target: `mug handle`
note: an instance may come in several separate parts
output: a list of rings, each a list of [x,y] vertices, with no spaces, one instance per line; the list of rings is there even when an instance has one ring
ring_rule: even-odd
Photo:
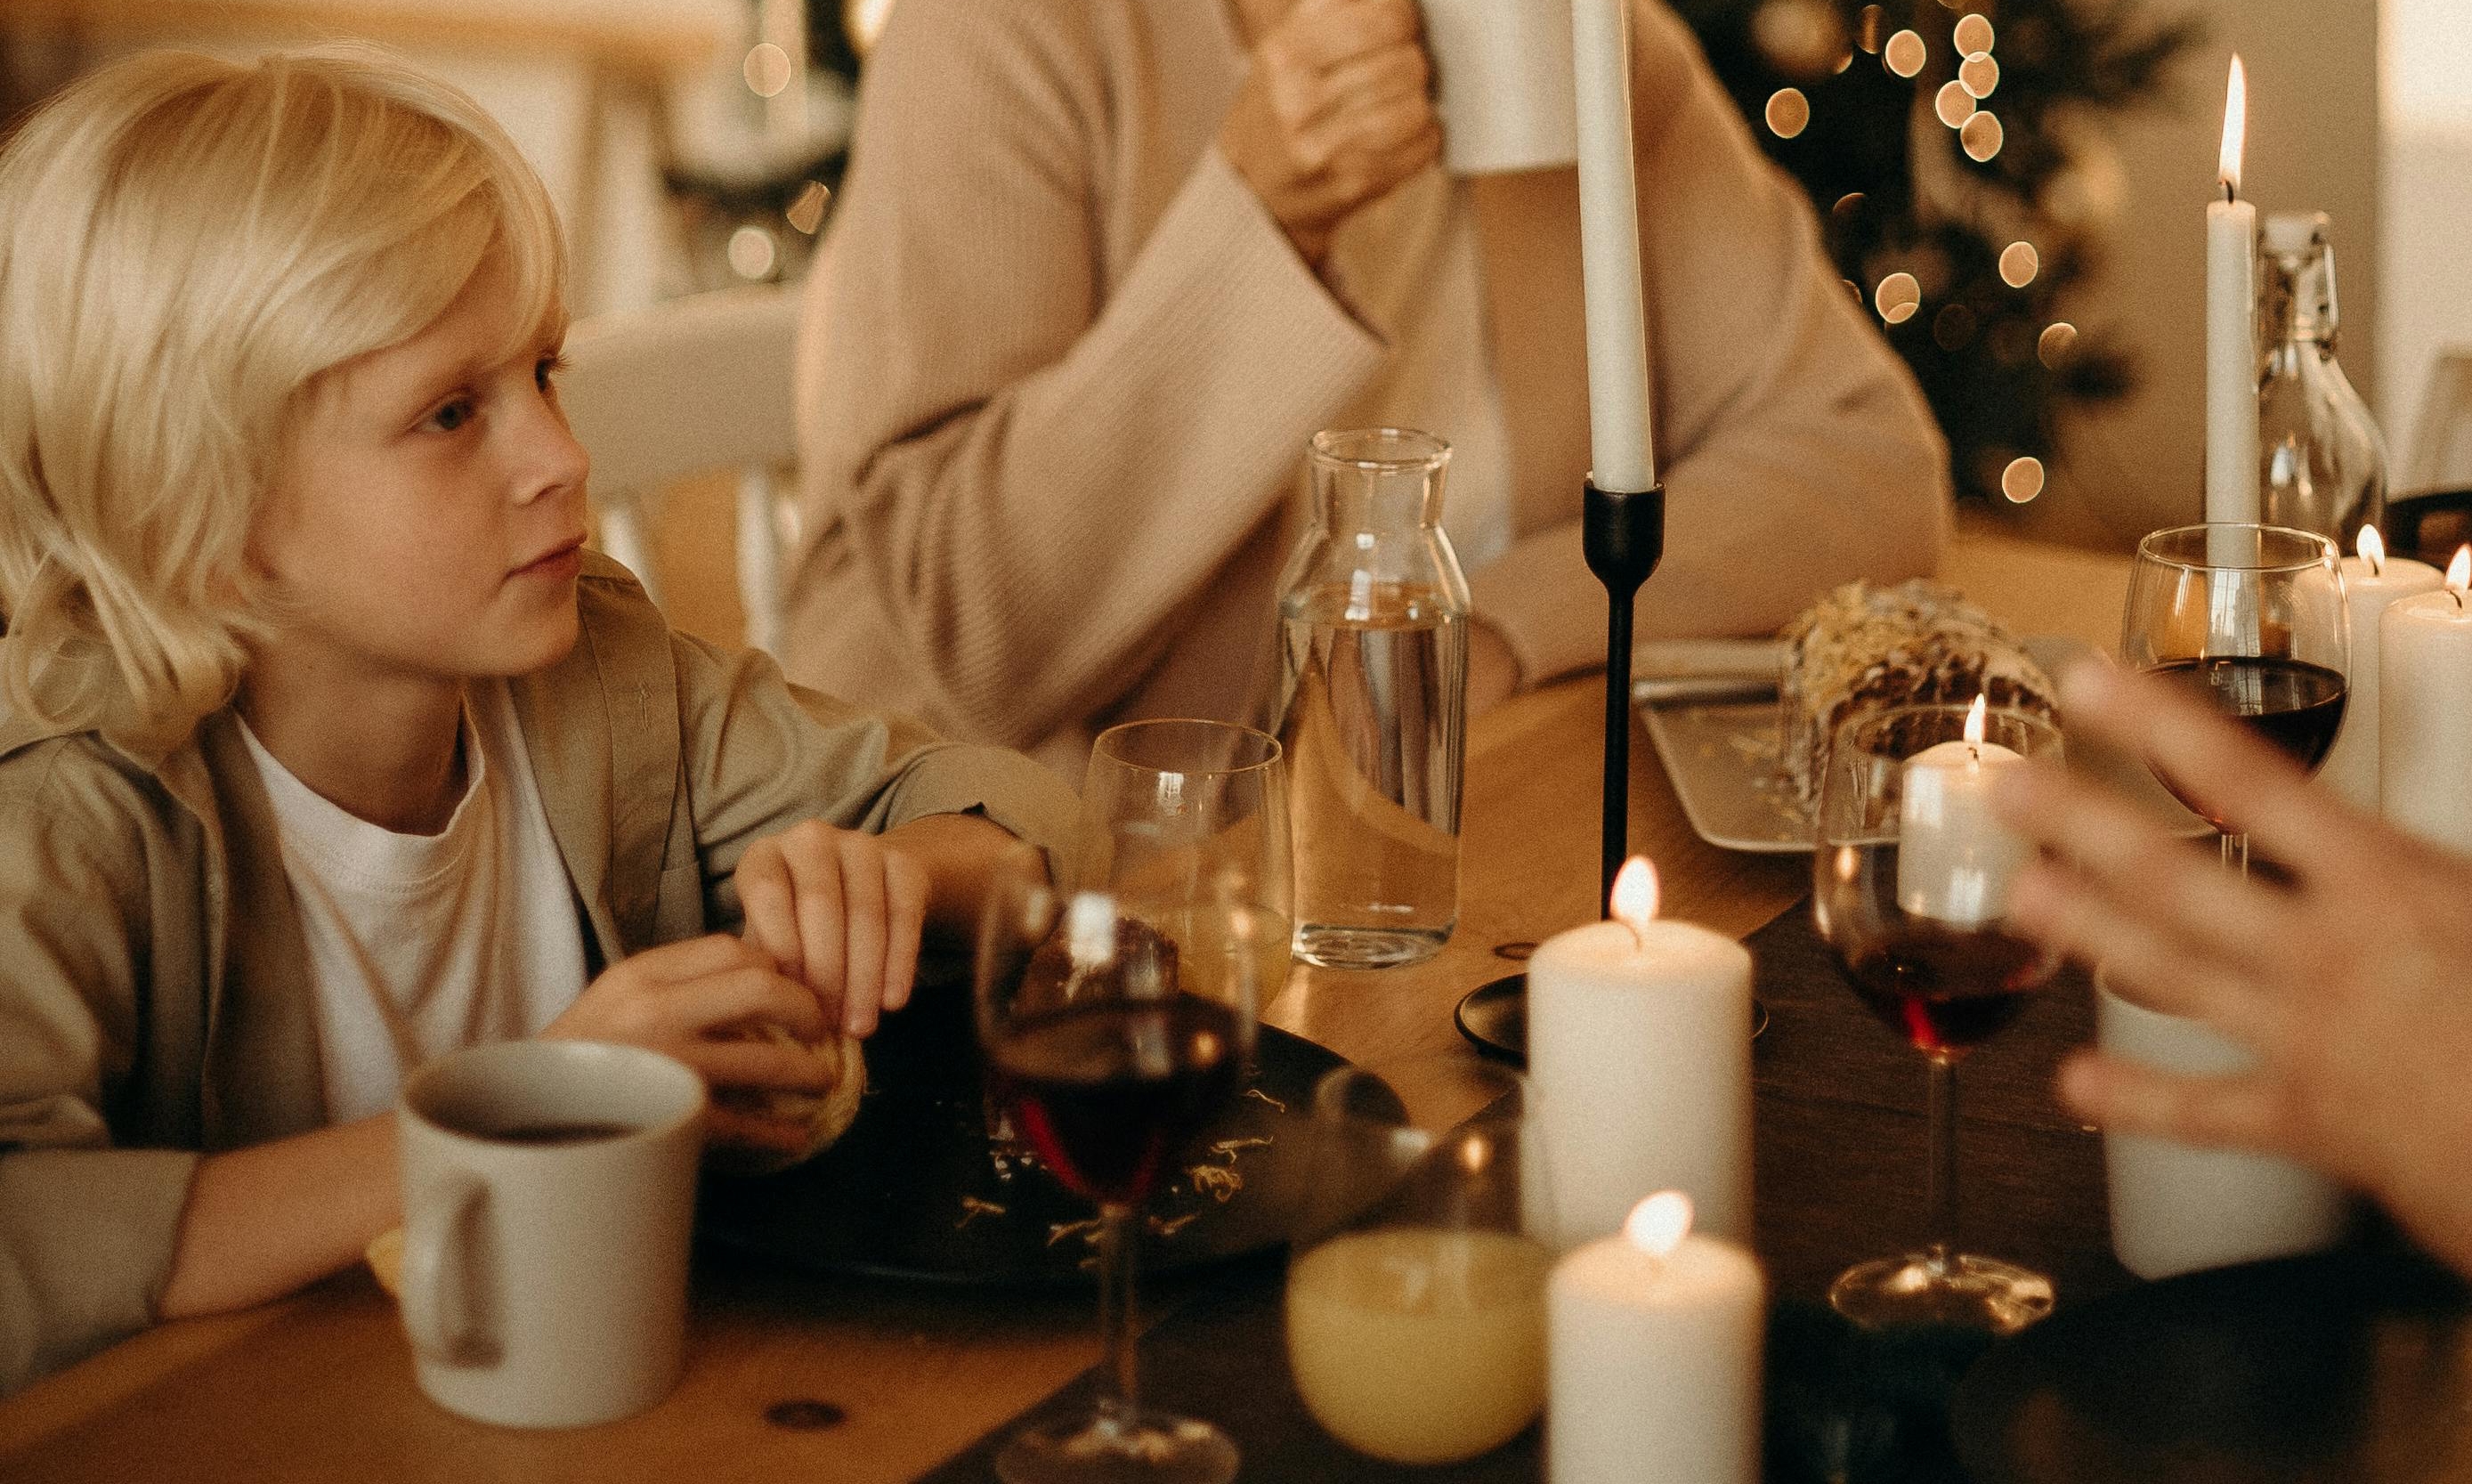
[[[447,1171],[414,1194],[406,1213],[400,1309],[407,1333],[420,1355],[433,1363],[456,1366],[488,1365],[497,1359],[498,1346],[491,1337],[465,1329],[475,1271],[464,1237],[487,1197],[487,1185],[467,1172]],[[450,1286],[462,1303],[463,1315],[453,1314],[445,1298]]]

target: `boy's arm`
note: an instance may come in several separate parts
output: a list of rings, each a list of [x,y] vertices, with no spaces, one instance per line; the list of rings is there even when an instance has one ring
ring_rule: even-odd
[[[907,716],[872,711],[786,683],[771,658],[756,651],[726,655],[684,635],[674,635],[684,762],[700,851],[722,919],[734,922],[740,905],[729,880],[749,845],[805,820],[879,834],[899,830],[904,844],[924,856],[936,885],[936,911],[974,906],[980,878],[1002,831],[1043,849],[1056,880],[1064,880],[1079,804],[1072,790],[1041,765],[1010,751],[947,743]]]
[[[156,1307],[156,1318],[171,1319],[246,1307],[285,1295],[352,1263],[375,1236],[401,1220],[392,1112],[199,1160],[179,1222],[170,1271]]]

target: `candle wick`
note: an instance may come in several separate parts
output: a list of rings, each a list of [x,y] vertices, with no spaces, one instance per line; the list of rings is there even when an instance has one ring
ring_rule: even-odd
[[[2236,203],[2238,200],[2237,189],[2233,182],[2226,177],[2219,180],[2222,190],[2223,199],[2226,203]]]
[[[2462,591],[2451,587],[2446,589],[2455,606],[2457,611],[2460,615],[2464,610],[2464,601]]]

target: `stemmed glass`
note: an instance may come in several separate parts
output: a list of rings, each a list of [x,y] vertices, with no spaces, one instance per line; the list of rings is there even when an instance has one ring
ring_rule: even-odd
[[[2216,523],[2166,529],[2147,536],[2138,546],[2124,620],[2122,658],[2129,666],[2189,685],[2213,707],[2242,722],[2313,774],[2324,760],[2341,730],[2348,690],[2348,612],[2337,546],[2323,535],[2246,523]],[[2156,777],[2181,802],[2218,830],[2225,868],[2247,870],[2247,837],[2226,830],[2226,822],[2157,769]]]
[[[1989,811],[1991,776],[2024,758],[2057,758],[2061,736],[2048,721],[2021,711],[1988,708],[1980,699],[1972,706],[1915,706],[1869,711],[1845,722],[1833,744],[1821,790],[1815,859],[1814,919],[1865,1002],[1927,1059],[1930,1077],[1930,1242],[1919,1254],[1862,1263],[1840,1276],[1829,1292],[1833,1307],[1866,1327],[1934,1323],[2008,1334],[2044,1316],[2054,1301],[2049,1279],[2017,1265],[1958,1251],[1955,1071],[1961,1056],[2008,1024],[2056,969],[2056,959],[2002,927],[2010,881],[2030,852]]]
[[[1259,1005],[1284,982],[1290,944],[1288,821],[1278,743],[1259,731],[1203,722],[1148,722],[1111,730],[1097,741],[1087,779],[1075,881],[1059,891],[1034,851],[1013,851],[992,874],[975,958],[976,1022],[991,1093],[1056,1178],[1098,1206],[1101,1320],[1112,1390],[1104,1390],[1091,1415],[1022,1430],[998,1452],[995,1472],[1009,1484],[1224,1484],[1237,1472],[1238,1449],[1208,1423],[1141,1409],[1131,1335],[1141,1208],[1177,1167],[1181,1151],[1237,1089],[1253,1047]]]

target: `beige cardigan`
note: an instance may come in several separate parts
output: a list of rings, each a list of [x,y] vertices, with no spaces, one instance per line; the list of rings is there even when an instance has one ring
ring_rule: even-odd
[[[1512,544],[1470,577],[1478,613],[1509,639],[1532,682],[1602,661],[1604,598],[1581,560],[1576,517],[1588,463],[1575,174],[1567,170],[1462,183],[1431,170],[1346,222],[1322,277],[1305,265],[1212,141],[1248,61],[1224,0],[903,0],[870,61],[851,171],[808,293],[800,369],[805,533],[793,574],[789,671],[805,683],[919,712],[951,734],[1032,748],[1069,769],[1094,729],[1133,714],[1257,715],[1268,677],[1276,571],[1295,530],[1301,446],[1318,428],[1391,421],[1426,427],[1509,473]],[[1762,156],[1678,20],[1652,0],[1635,0],[1633,71],[1657,443],[1670,502],[1668,557],[1638,610],[1642,634],[1737,634],[1772,629],[1831,584],[1928,573],[1947,538],[1945,451],[1917,391],[1821,253],[1808,203]]]

